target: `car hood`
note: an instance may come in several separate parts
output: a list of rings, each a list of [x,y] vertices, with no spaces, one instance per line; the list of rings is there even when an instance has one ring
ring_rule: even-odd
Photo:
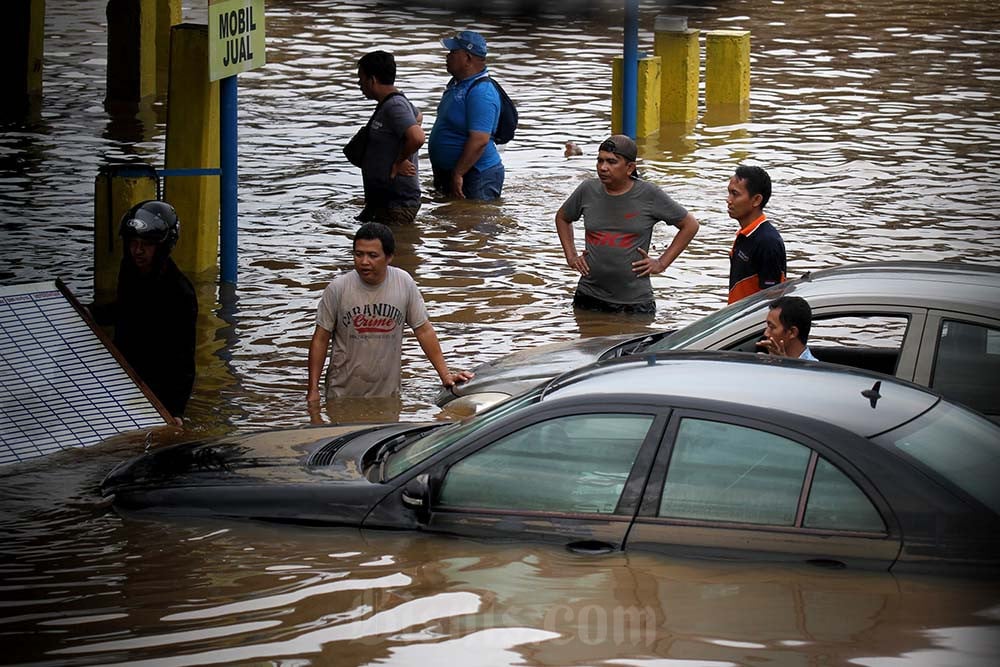
[[[420,432],[441,425],[440,421],[426,424],[408,423],[376,425],[364,424],[278,430],[176,444],[148,451],[116,466],[101,483],[101,491],[118,509],[151,511],[159,513],[218,516],[333,523],[357,523],[374,503],[389,489],[385,485],[370,481],[365,474],[373,463],[374,454],[382,444],[401,436]]]
[[[510,395],[518,394],[546,380],[601,359],[616,356],[621,352],[648,338],[660,337],[664,334],[621,334],[617,335],[592,337],[544,345],[509,354],[474,368],[475,377],[471,380],[441,391],[437,399],[437,404],[443,406],[457,398],[481,393],[494,392]]]

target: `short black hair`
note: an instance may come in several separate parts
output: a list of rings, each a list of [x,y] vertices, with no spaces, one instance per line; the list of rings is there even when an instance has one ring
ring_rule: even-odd
[[[390,85],[394,85],[396,74],[396,65],[394,57],[391,53],[381,50],[378,50],[368,53],[361,57],[358,63],[358,68],[368,75],[376,78],[381,84]]]
[[[761,206],[761,210],[765,207],[770,198],[772,190],[771,180],[767,172],[762,168],[758,166],[746,165],[740,165],[736,168],[735,177],[739,180],[745,182],[748,194],[752,197],[758,194],[762,195]]]
[[[800,297],[792,296],[783,296],[776,299],[769,304],[769,310],[779,309],[778,318],[784,328],[788,329],[794,326],[798,329],[798,338],[803,344],[807,344],[811,326],[811,308],[806,300]]]
[[[360,227],[355,234],[352,246],[355,250],[357,240],[380,240],[383,252],[387,256],[394,255],[395,249],[395,243],[394,236],[390,228],[381,223],[373,222],[367,222]]]

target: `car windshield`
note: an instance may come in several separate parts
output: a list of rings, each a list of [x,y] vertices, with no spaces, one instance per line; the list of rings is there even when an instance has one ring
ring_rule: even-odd
[[[545,387],[544,383],[539,387],[496,404],[488,409],[445,427],[434,430],[427,435],[414,441],[391,455],[386,462],[385,471],[385,479],[389,479],[406,471],[445,447],[463,438],[488,427],[506,416],[533,404],[538,401]]]
[[[751,312],[767,308],[768,304],[784,292],[788,284],[783,284],[754,294],[698,320],[653,343],[641,352],[646,353],[663,352],[687,348],[694,342],[710,335],[721,328]]]
[[[898,449],[921,463],[960,488],[994,511],[1000,514],[1000,486],[996,481],[1000,476],[1000,426],[973,412],[942,401],[915,420],[874,439],[880,445]]]

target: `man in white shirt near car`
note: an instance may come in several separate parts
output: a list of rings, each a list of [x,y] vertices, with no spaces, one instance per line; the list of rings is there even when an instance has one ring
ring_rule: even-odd
[[[324,364],[330,355],[325,381],[325,394],[328,400],[343,396],[360,397],[396,396],[400,393],[402,340],[404,324],[412,328],[423,351],[446,387],[469,379],[474,375],[467,371],[452,372],[445,361],[437,336],[428,316],[424,301],[412,277],[406,272],[390,265],[396,247],[392,231],[383,224],[371,222],[360,226],[353,240],[354,270],[338,275],[325,289],[319,304],[308,357],[308,380],[307,403],[320,401],[320,381]]]

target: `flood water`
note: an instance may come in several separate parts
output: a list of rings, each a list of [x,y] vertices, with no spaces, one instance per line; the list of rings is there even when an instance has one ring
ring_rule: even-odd
[[[426,151],[421,164],[427,198],[415,225],[397,229],[397,264],[415,275],[451,366],[465,368],[535,344],[585,335],[675,327],[724,305],[729,248],[736,229],[725,210],[725,185],[735,165],[745,160],[765,165],[776,184],[768,213],[785,235],[791,275],[857,260],[909,259],[1000,265],[1000,240],[995,219],[1000,158],[1000,18],[981,3],[959,0],[763,1],[641,7],[640,49],[651,51],[653,21],[660,12],[684,14],[696,30],[747,29],[752,33],[751,115],[744,119],[702,113],[692,128],[670,128],[639,143],[643,172],[694,213],[703,226],[687,252],[653,283],[659,309],[654,322],[575,317],[570,305],[576,278],[565,265],[552,222],[556,209],[582,178],[593,175],[596,147],[610,129],[610,59],[621,51],[623,15],[607,3],[548,3],[533,17],[478,13],[452,6],[267,0],[268,66],[240,76],[240,256],[236,299],[220,298],[214,275],[196,276],[201,304],[198,378],[186,428],[193,436],[310,423],[305,404],[305,360],[320,291],[335,273],[350,266],[350,237],[360,205],[361,177],[339,150],[372,110],[356,86],[356,58],[375,47],[392,50],[399,64],[398,84],[423,111],[427,130],[447,78],[439,38],[470,26],[488,36],[491,70],[518,103],[522,125],[503,154],[508,176],[499,204],[448,202],[431,196]],[[543,545],[486,543],[430,536],[197,521],[156,522],[119,516],[100,505],[96,485],[116,462],[142,449],[141,435],[0,470],[0,664],[385,664],[828,665],[993,665],[1000,654],[1000,588],[980,582],[671,560],[643,555],[581,556]],[[63,0],[47,3],[43,108],[32,123],[0,127],[0,285],[62,278],[84,303],[93,297],[93,181],[101,164],[135,156],[163,166],[163,104],[134,119],[111,118],[104,109],[106,38],[105,2]],[[404,344],[402,420],[435,418],[436,377],[412,336]],[[205,22],[205,3],[184,3],[185,21]],[[321,421],[367,418],[333,408]],[[563,157],[569,139],[583,147],[583,156]],[[664,248],[670,235],[661,227],[653,245]]]

